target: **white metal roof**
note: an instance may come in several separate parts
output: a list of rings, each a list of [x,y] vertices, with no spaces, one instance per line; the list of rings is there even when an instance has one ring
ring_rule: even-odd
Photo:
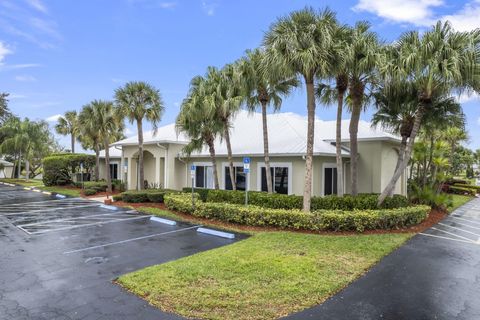
[[[271,155],[302,155],[306,153],[307,117],[289,112],[287,113],[277,113],[268,115],[269,150]],[[257,112],[251,113],[242,110],[236,116],[233,121],[230,135],[233,154],[237,156],[246,155],[263,155],[263,132],[261,114]],[[321,155],[335,155],[335,146],[330,143],[335,140],[335,121],[324,121],[316,118],[315,127],[315,133],[314,154]],[[152,130],[144,133],[144,144],[159,143],[174,143],[187,144],[189,140],[183,133],[177,134],[174,123],[159,128],[154,136]],[[359,121],[358,140],[398,140],[398,137],[377,128],[372,128],[369,122]],[[227,155],[227,150],[225,142],[218,138],[215,143],[216,155]],[[342,141],[349,141],[348,127],[350,120],[342,120]],[[112,145],[136,145],[138,140],[137,135],[117,142]],[[206,146],[201,152],[197,152],[192,156],[209,156]],[[343,151],[344,156],[348,156],[348,151]]]
[[[0,164],[4,165],[6,167],[12,167],[14,164],[5,160],[1,159],[0,160]]]
[[[122,150],[117,148],[113,146],[109,148],[109,154],[110,158],[121,158],[122,152]],[[101,150],[99,154],[100,158],[105,158],[105,150]]]

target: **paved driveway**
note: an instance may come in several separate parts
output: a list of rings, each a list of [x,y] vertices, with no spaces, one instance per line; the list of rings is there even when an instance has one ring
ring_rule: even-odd
[[[364,276],[345,289],[322,304],[289,317],[287,319],[390,319],[394,320],[441,319],[471,320],[480,318],[480,199],[475,199],[454,212],[447,218],[425,232],[414,237],[406,244],[385,258]]]
[[[137,319],[179,319],[175,316],[164,313],[148,305],[142,300],[113,284],[111,280],[121,275],[147,266],[165,262],[206,250],[229,244],[235,241],[197,232],[198,226],[181,223],[173,226],[153,221],[148,217],[127,209],[117,209],[84,199],[74,198],[61,199],[21,188],[0,185],[0,319]],[[237,240],[243,236],[237,235]]]

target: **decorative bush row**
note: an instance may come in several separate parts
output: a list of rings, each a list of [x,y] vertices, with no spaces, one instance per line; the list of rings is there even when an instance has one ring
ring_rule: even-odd
[[[480,191],[480,186],[468,184],[454,184],[453,187],[461,187],[465,188],[474,189],[478,191]]]
[[[234,204],[197,201],[193,209],[190,195],[182,194],[167,194],[165,198],[165,204],[169,209],[191,214],[197,217],[212,219],[252,226],[268,226],[286,229],[296,229],[318,231],[354,231],[361,232],[365,230],[384,229],[395,229],[402,228],[417,224],[425,220],[430,210],[430,206],[413,206],[393,209],[361,210],[346,211],[336,210],[320,210],[307,213],[297,209],[275,209],[249,205],[249,206]]]
[[[478,191],[477,189],[468,187],[469,188],[464,187],[454,186],[448,186],[448,191],[449,193],[465,195],[469,195],[474,196],[476,195]]]
[[[361,210],[378,209],[377,204],[378,194],[361,194],[357,196],[346,195],[343,197],[339,197],[332,195],[321,197],[312,197],[311,204],[311,211],[326,209],[324,210]],[[275,194],[269,194],[265,192],[248,191],[249,204],[266,208],[279,209],[301,209],[303,205],[303,197],[295,195]],[[245,200],[245,192],[241,191],[207,189],[195,188],[195,192],[199,194],[201,200],[205,202],[218,202],[234,204],[243,204]],[[386,199],[381,208],[398,208],[408,206],[408,199],[400,195],[395,195]],[[183,191],[191,193],[191,188],[184,188]]]
[[[165,194],[170,193],[179,192],[174,190],[164,189],[145,189],[147,190],[133,191],[128,191],[124,192],[120,195],[116,195],[113,199],[117,201],[121,200],[125,202],[134,203],[152,202],[157,203],[163,203]]]
[[[85,189],[83,192],[85,196],[91,196],[97,194],[98,191],[95,189]]]

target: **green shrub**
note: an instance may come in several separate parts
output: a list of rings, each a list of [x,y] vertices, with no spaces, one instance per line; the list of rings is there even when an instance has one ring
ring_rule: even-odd
[[[122,200],[126,202],[137,203],[146,202],[163,203],[165,194],[170,193],[178,193],[178,191],[167,189],[144,189],[146,190],[132,191],[127,191],[122,193]]]
[[[89,188],[84,190],[84,195],[89,196],[97,194],[97,190],[95,189],[91,189]]]
[[[114,201],[122,201],[123,199],[123,198],[122,194],[115,194],[117,195],[113,195],[112,197]]]
[[[468,195],[475,196],[477,192],[477,190],[473,188],[460,187],[456,186],[449,186],[448,188],[448,192],[451,193],[455,194]]]
[[[200,199],[205,202],[207,201],[207,198],[210,191],[212,191],[212,189],[200,188],[194,188],[194,192],[198,194]],[[183,188],[182,191],[186,193],[191,193],[193,188],[187,187]]]
[[[332,195],[321,197],[312,197],[311,204],[311,211],[326,209],[324,210],[353,210],[358,209],[362,210],[377,209],[378,194],[361,194],[357,196],[352,196],[346,195],[343,197]],[[248,191],[248,198],[249,204],[266,208],[279,209],[302,209],[303,205],[303,197],[295,195],[275,194],[270,194],[265,192],[253,191]],[[244,204],[245,200],[245,192],[241,191],[206,189],[195,189],[199,194],[202,201],[213,202],[220,202],[234,204]],[[408,199],[400,195],[396,195],[385,199],[382,208],[395,208],[408,206]],[[191,188],[184,188],[183,192],[191,192]]]
[[[97,181],[99,182],[91,181],[86,181],[88,182],[84,182],[84,188],[87,189],[93,189],[97,191],[98,192],[104,192],[106,191],[108,186],[106,182],[104,181]]]
[[[191,214],[194,216],[253,226],[268,226],[289,229],[297,229],[317,231],[323,230],[340,231],[356,231],[361,232],[365,230],[380,229],[392,229],[405,227],[420,223],[426,218],[430,209],[428,206],[419,206],[390,209],[344,211],[338,210],[320,210],[309,213],[296,209],[273,209],[250,205],[248,206],[234,204],[211,202],[197,202],[194,209],[192,206],[191,197],[185,194],[170,194],[165,196],[165,204],[169,209]]]
[[[473,189],[477,190],[477,192],[480,191],[480,186],[467,184],[457,184],[457,183],[453,185],[453,187],[457,187]]]
[[[64,185],[71,184],[72,180],[71,178],[72,174],[79,171],[81,162],[87,171],[95,165],[95,156],[91,155],[66,153],[67,154],[56,154],[43,158],[42,162],[43,164],[43,182],[45,186]]]

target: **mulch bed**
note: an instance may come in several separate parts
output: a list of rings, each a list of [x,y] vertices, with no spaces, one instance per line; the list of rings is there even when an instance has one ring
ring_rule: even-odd
[[[172,212],[184,220],[190,222],[197,224],[213,225],[225,229],[232,229],[249,232],[276,231],[287,231],[312,234],[331,235],[355,235],[359,232],[351,231],[316,231],[302,230],[284,229],[272,227],[262,227],[239,225],[216,220],[197,217],[187,214],[170,210],[162,203],[129,203],[121,201],[115,201],[114,205],[122,207],[131,207],[135,208],[144,207],[156,208]],[[446,212],[438,210],[432,210],[426,220],[417,225],[407,228],[388,230],[368,230],[363,232],[362,234],[377,234],[400,233],[419,233],[424,231],[442,220],[447,216]]]

